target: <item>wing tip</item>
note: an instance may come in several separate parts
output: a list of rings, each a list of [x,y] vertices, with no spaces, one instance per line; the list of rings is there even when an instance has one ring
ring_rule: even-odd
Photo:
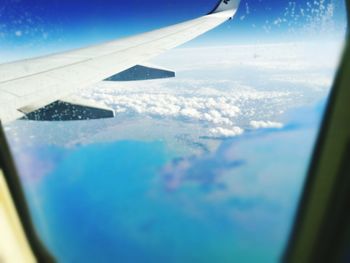
[[[231,17],[230,17],[231,19],[237,10],[239,6],[241,0],[220,0],[212,11],[208,13],[208,15],[217,13],[227,11],[232,11],[233,13]]]

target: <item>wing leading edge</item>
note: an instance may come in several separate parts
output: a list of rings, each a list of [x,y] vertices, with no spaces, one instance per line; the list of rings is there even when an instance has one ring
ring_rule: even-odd
[[[78,89],[86,88],[107,78],[144,62],[164,52],[189,41],[221,24],[234,16],[237,10],[240,0],[222,0],[213,11],[207,15],[182,23],[130,37],[90,47],[43,57],[0,65],[0,120],[5,123],[22,117],[29,112],[20,109],[30,109],[34,111],[54,102],[68,97]]]

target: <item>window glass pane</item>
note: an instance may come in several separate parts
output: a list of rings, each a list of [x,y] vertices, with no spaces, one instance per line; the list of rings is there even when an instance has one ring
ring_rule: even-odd
[[[116,118],[84,121],[39,121],[17,120],[4,126],[17,164],[35,226],[41,238],[59,262],[110,262],[116,259],[120,261],[163,262],[276,262],[285,246],[323,112],[341,54],[346,28],[345,3],[341,0],[291,1],[242,1],[236,17],[218,28],[183,46],[163,54],[146,62],[176,71],[176,78],[126,82],[104,81],[73,94],[89,101],[102,103],[116,111]],[[216,1],[134,1],[32,1],[6,0],[0,8],[0,61],[7,62],[82,47],[155,29],[200,16],[212,9]]]

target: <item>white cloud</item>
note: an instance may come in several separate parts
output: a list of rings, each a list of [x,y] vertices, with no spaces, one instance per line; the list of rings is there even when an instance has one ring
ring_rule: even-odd
[[[140,82],[134,83],[100,83],[97,88],[91,91],[84,92],[83,95],[86,98],[100,101],[115,109],[116,112],[133,113],[163,117],[176,117],[174,118],[184,117],[188,119],[205,121],[217,124],[223,124],[232,125],[234,119],[240,116],[242,112],[239,105],[243,99],[249,98],[255,100],[274,97],[285,96],[285,93],[279,93],[261,94],[258,92],[237,90],[233,95],[229,91],[219,92],[215,87],[207,88],[202,88],[202,82],[197,82],[192,80],[180,81],[183,85],[184,89],[180,89],[177,87],[171,87],[177,82],[167,81],[156,81],[144,83]],[[189,86],[195,86],[197,92],[193,93],[193,87],[185,88]],[[144,87],[152,82],[152,88]],[[231,85],[237,86],[233,82]]]
[[[236,127],[232,127],[229,129],[224,128],[220,127],[213,128],[209,130],[210,134],[215,137],[234,137],[240,135],[244,133],[244,131],[242,128],[235,126]]]
[[[283,128],[283,124],[279,122],[265,121],[251,121],[250,124],[254,129],[265,128]]]
[[[194,108],[185,108],[181,110],[180,113],[183,116],[195,119],[200,119],[202,115],[199,111]]]
[[[285,110],[286,101],[290,97],[290,92],[262,91],[255,90],[251,87],[243,86],[235,81],[222,80],[220,81],[205,81],[189,79],[179,79],[175,81],[171,80],[159,80],[143,82],[107,82],[99,83],[96,88],[83,92],[83,97],[99,101],[114,109],[118,118],[133,116],[141,116],[158,119],[165,119],[196,124],[200,129],[203,136],[226,137],[238,136],[243,133],[245,127],[249,127],[251,118],[271,118],[271,114],[274,114],[280,111],[269,109],[277,107]]]
[[[22,34],[22,31],[18,30],[16,32],[15,30],[15,35],[18,37],[22,36],[23,32]]]

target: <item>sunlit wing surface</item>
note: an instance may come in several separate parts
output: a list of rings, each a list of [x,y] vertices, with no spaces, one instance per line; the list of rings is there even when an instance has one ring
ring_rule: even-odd
[[[63,101],[78,89],[82,89],[142,63],[164,52],[191,40],[204,33],[218,26],[235,15],[239,4],[240,0],[222,0],[212,12],[199,18],[157,30],[95,46],[33,59],[0,65],[0,119],[4,123],[20,118],[59,100]],[[88,106],[94,110],[101,108],[98,106]]]

